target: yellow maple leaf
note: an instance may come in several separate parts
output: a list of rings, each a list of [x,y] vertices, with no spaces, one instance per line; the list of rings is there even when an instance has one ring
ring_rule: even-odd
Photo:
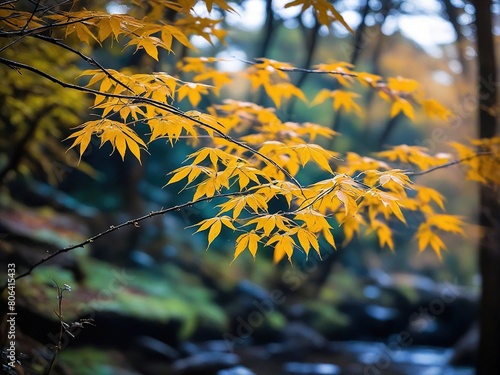
[[[415,119],[413,107],[411,105],[408,100],[398,97],[396,97],[392,104],[391,109],[390,115],[392,118],[396,116],[401,112],[411,119],[413,120]]]
[[[419,87],[419,83],[416,80],[403,78],[401,77],[396,77],[394,78],[389,78],[388,81],[387,86],[389,89],[398,93],[412,93],[416,91]]]
[[[440,119],[444,121],[447,121],[452,115],[452,113],[436,100],[432,99],[427,99],[422,101],[422,107],[424,111],[429,117],[433,118],[435,117]]]
[[[258,244],[261,239],[261,237],[253,231],[249,231],[251,232],[243,234],[237,238],[236,243],[235,251],[233,261],[234,262],[241,253],[247,248],[248,248],[251,253],[253,257],[255,257],[258,249]]]

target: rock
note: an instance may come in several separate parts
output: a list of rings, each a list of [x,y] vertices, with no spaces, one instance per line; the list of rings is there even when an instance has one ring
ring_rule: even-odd
[[[374,320],[383,322],[395,320],[399,314],[397,309],[376,305],[369,305],[365,307],[365,313]]]
[[[283,334],[285,342],[292,343],[304,349],[308,348],[311,349],[320,349],[324,348],[327,344],[327,340],[319,333],[313,329],[306,325],[300,322],[290,322],[285,328]]]
[[[479,343],[479,326],[476,321],[469,329],[457,342],[453,347],[454,352],[450,359],[449,364],[457,366],[474,366],[476,363],[478,354],[477,351]]]
[[[226,341],[222,340],[209,340],[200,343],[196,343],[189,341],[183,342],[180,346],[181,351],[191,356],[196,354],[208,352],[230,352]]]
[[[288,362],[283,365],[283,369],[286,374],[296,374],[319,375],[332,375],[341,373],[340,367],[334,364],[326,363],[306,363],[292,362]]]
[[[143,251],[139,250],[133,250],[130,255],[131,260],[134,264],[135,265],[146,269],[153,268],[154,268],[157,263],[155,259],[150,255]]]
[[[238,355],[230,353],[210,352],[206,352],[193,355],[189,357],[177,360],[173,364],[173,369],[175,374],[187,374],[191,375],[200,374],[206,375],[215,374],[221,370],[233,367],[240,363],[240,358]]]
[[[266,300],[270,298],[268,292],[263,288],[254,283],[253,283],[248,280],[244,279],[239,282],[236,288],[236,290],[240,295],[244,295],[249,297],[258,301]]]
[[[174,360],[179,358],[180,356],[179,352],[174,348],[159,340],[149,336],[140,336],[136,341],[136,343],[144,353],[147,357],[157,357],[166,358],[170,360]]]
[[[245,367],[241,366],[231,368],[227,369],[217,372],[217,375],[256,375],[256,373]]]

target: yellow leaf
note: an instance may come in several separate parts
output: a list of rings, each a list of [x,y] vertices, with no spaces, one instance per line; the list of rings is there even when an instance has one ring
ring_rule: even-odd
[[[253,231],[241,235],[237,238],[233,262],[234,262],[239,255],[248,247],[253,257],[255,257],[258,249],[258,243],[260,240],[260,236]]]
[[[277,234],[270,238],[265,245],[268,246],[274,243],[274,255],[273,260],[275,264],[279,262],[283,258],[286,253],[289,261],[291,262],[291,258],[293,254],[293,248],[295,244],[294,240],[287,234]]]
[[[322,103],[327,99],[331,97],[332,93],[331,91],[326,89],[322,89],[316,96],[312,102],[311,102],[310,106],[314,106],[318,105]]]
[[[354,93],[340,90],[336,90],[332,92],[333,102],[333,106],[336,111],[343,107],[348,114],[352,110],[359,115],[361,113],[361,109],[359,105],[353,101],[361,95]]]
[[[327,242],[335,249],[336,249],[336,245],[334,237],[331,232],[330,229],[326,228],[325,227],[322,231],[322,233]]]
[[[234,262],[241,253],[247,248],[250,234],[246,233],[241,235],[237,238],[236,243],[235,251],[233,261]]]
[[[320,254],[318,241],[315,235],[309,231],[302,228],[299,228],[297,232],[297,236],[299,240],[299,242],[306,254],[309,254],[309,250],[311,246],[312,244],[312,246],[318,254]]]
[[[172,173],[176,172],[172,177],[167,184],[168,185],[179,181],[186,177],[192,170],[192,167],[190,166],[184,166],[180,168],[170,173]]]
[[[412,93],[418,89],[420,84],[416,81],[412,79],[406,79],[401,77],[397,77],[395,78],[390,78],[389,77],[387,86],[389,89],[397,92]]]
[[[415,119],[414,116],[414,112],[413,108],[409,102],[405,99],[400,98],[396,96],[395,100],[392,105],[390,114],[392,118],[393,117],[397,116],[400,112],[402,112],[408,117],[413,120]]]
[[[380,222],[378,224],[377,231],[377,235],[379,239],[379,244],[381,248],[385,246],[386,244],[390,249],[392,251],[394,251],[394,243],[392,237],[392,233],[388,226],[387,225]]]
[[[422,100],[422,107],[425,112],[428,116],[432,118],[436,117],[444,121],[448,120],[452,115],[452,113],[448,110],[440,103],[436,100],[432,99]]]
[[[377,82],[381,80],[383,78],[380,76],[364,72],[359,72],[356,78],[360,81],[359,82],[365,86],[377,87]]]
[[[220,220],[218,220],[214,222],[209,231],[208,238],[208,246],[210,246],[210,245],[216,237],[220,234],[222,226],[222,224]]]
[[[444,210],[444,206],[443,202],[444,198],[443,195],[434,189],[428,187],[420,186],[415,189],[418,191],[416,198],[417,197],[422,203],[426,204],[431,203],[429,202],[434,201],[440,208]]]

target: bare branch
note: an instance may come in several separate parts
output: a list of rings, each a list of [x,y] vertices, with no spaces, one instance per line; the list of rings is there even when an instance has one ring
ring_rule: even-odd
[[[75,49],[63,43],[56,39],[39,34],[36,34],[35,37],[43,40],[49,43],[51,43],[61,47],[77,55],[90,64],[97,67],[99,69],[104,73],[112,80],[121,86],[133,93],[133,90],[128,86],[116,78],[105,68],[97,61],[91,57],[90,57]]]
[[[324,74],[338,75],[345,76],[354,77],[358,77],[358,74],[354,73],[350,73],[338,71],[330,71],[317,69],[313,69],[299,68],[295,67],[289,68],[282,67],[280,68],[275,68],[278,70],[285,72],[301,72],[305,73]],[[255,65],[259,63],[262,63],[263,61],[258,59],[254,62],[242,59],[236,58],[235,59],[249,65]]]
[[[139,222],[146,220],[155,216],[162,215],[171,212],[178,211],[185,208],[190,207],[203,202],[210,201],[214,199],[247,195],[252,193],[248,191],[221,194],[210,197],[205,197],[198,199],[195,201],[191,201],[168,208],[150,212],[150,213],[138,218],[132,219],[115,226],[111,226],[106,230],[89,238],[84,241],[77,244],[68,246],[58,250],[35,263],[29,267],[27,271],[14,277],[17,280],[23,278],[31,274],[34,269],[54,258],[63,253],[71,251],[78,248],[81,248],[110,233],[130,225],[137,226]],[[0,291],[0,294],[8,286],[5,284]]]
[[[29,25],[34,16],[37,11],[40,4],[40,0],[36,0],[38,1],[35,4],[35,6],[29,18],[26,23],[21,30],[21,31],[25,31]]]

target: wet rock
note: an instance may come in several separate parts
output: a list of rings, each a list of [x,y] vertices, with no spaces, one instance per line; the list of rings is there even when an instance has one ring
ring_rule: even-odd
[[[156,261],[152,256],[145,252],[140,250],[133,250],[130,255],[131,261],[137,266],[142,267],[146,269],[153,268],[157,262]]]
[[[271,343],[261,347],[254,347],[250,348],[251,355],[263,359],[267,359],[271,358],[288,361],[307,358],[305,357],[313,351],[320,351],[326,348],[328,342],[323,336],[313,329],[299,322],[290,322],[284,330],[282,337],[282,341]]]
[[[340,367],[334,364],[326,363],[306,363],[292,362],[288,362],[283,365],[283,369],[286,374],[296,374],[319,375],[329,375],[340,374],[341,370]]]
[[[180,359],[174,362],[172,368],[175,374],[181,375],[182,374],[188,374],[192,375],[199,374],[207,375],[214,374],[221,370],[233,367],[239,363],[240,359],[238,355],[230,353],[208,352],[204,353],[199,353],[186,358]]]
[[[369,299],[376,299],[380,297],[382,293],[382,291],[380,287],[373,285],[367,285],[363,290],[363,295]]]
[[[227,369],[217,372],[217,375],[256,375],[254,372],[247,368],[242,366],[239,366]]]
[[[290,322],[286,327],[283,333],[284,339],[287,343],[300,347],[304,349],[310,348],[311,349],[319,349],[324,348],[327,344],[326,338],[316,331],[310,327],[300,322]]]
[[[225,340],[209,340],[200,343],[196,343],[188,341],[182,343],[180,347],[181,351],[189,355],[191,355],[208,352],[228,352],[229,348]]]
[[[479,326],[476,321],[470,328],[458,341],[453,347],[454,352],[449,361],[449,363],[453,365],[466,366],[475,366],[477,359],[477,350],[479,343]]]
[[[368,305],[365,309],[365,313],[374,320],[383,322],[395,320],[399,314],[397,309],[376,305]]]
[[[145,356],[149,357],[158,358],[158,357],[167,359],[172,360],[178,359],[180,356],[179,352],[174,348],[159,340],[149,336],[140,336],[136,341],[136,343]]]
[[[258,301],[269,299],[269,293],[263,288],[254,283],[253,283],[248,280],[244,279],[237,284],[236,290],[238,294],[247,296]]]

